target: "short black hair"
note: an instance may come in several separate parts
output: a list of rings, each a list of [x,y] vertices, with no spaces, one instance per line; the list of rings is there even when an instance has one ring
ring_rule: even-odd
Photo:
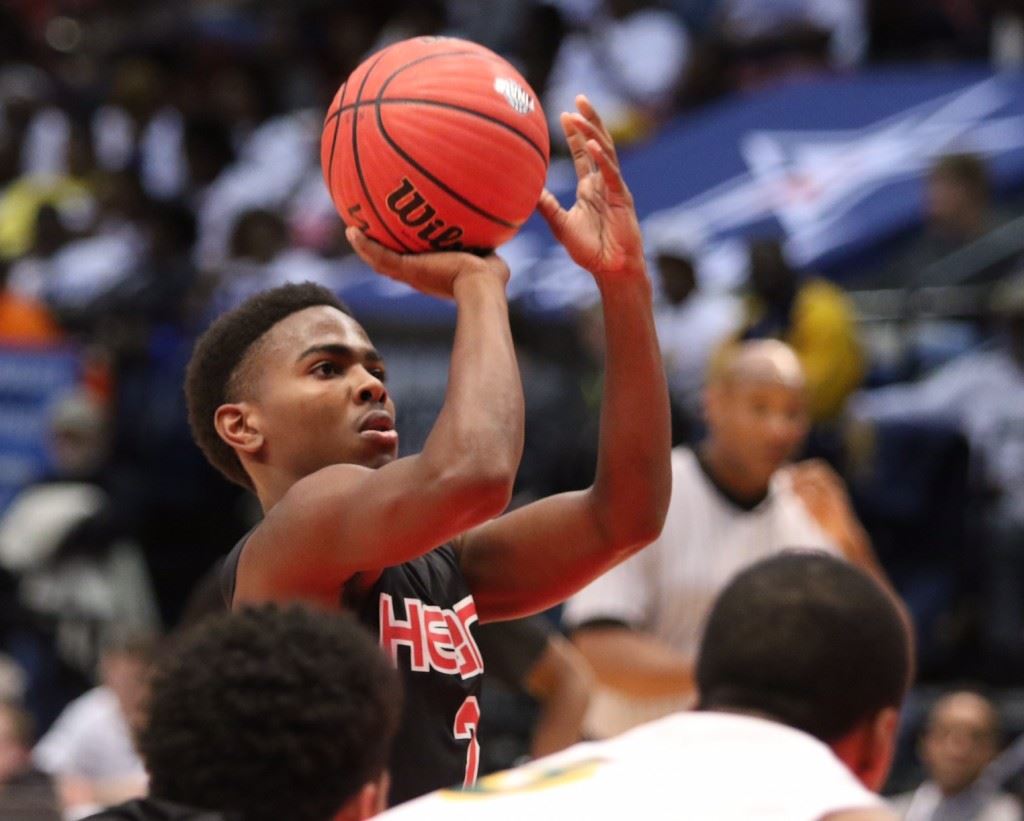
[[[931,178],[947,180],[968,190],[976,199],[983,200],[987,199],[990,193],[991,183],[988,168],[984,160],[978,155],[967,153],[951,153],[939,157],[932,166],[930,173]]]
[[[236,376],[248,353],[259,339],[277,323],[296,312],[321,305],[333,307],[350,316],[352,312],[335,294],[323,287],[310,282],[287,284],[252,296],[235,308],[219,317],[196,342],[187,370],[185,387],[190,426],[195,441],[212,465],[229,479],[249,489],[253,488],[252,482],[233,449],[219,437],[214,422],[214,415],[219,405],[239,399],[235,393],[238,387]]]
[[[756,563],[735,577],[719,596],[709,616],[698,655],[696,674],[700,709],[749,711],[766,715],[830,744],[885,708],[900,706],[913,674],[911,638],[907,622],[892,595],[861,570],[840,559],[813,551],[787,551]]]
[[[298,603],[285,607],[269,604],[208,618],[180,636],[175,647],[159,664],[153,679],[149,721],[140,735],[139,748],[149,771],[151,796],[252,821],[327,821],[385,768],[401,707],[401,691],[395,670],[363,627],[350,614],[315,611]]]

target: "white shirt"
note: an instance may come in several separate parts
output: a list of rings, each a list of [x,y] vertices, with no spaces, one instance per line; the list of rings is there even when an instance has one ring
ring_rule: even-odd
[[[726,499],[707,477],[692,450],[679,447],[672,452],[672,494],[663,532],[654,543],[591,583],[568,602],[562,617],[569,629],[591,621],[608,619],[626,623],[653,635],[691,661],[695,659],[707,614],[719,592],[742,570],[761,559],[789,548],[818,549],[838,554],[838,548],[811,517],[783,474],[774,476],[766,499],[749,511]],[[598,690],[586,722],[587,734],[604,738],[641,723],[691,705],[687,696],[664,699],[637,699],[609,690]]]
[[[969,439],[972,450],[980,455],[988,480],[1003,491],[1002,512],[1015,521],[1024,522],[1024,371],[1003,348],[989,351],[968,353],[948,363],[916,383],[895,385],[858,394],[850,404],[854,414],[860,417],[880,421],[895,419],[929,418],[942,419],[958,424]]]
[[[482,779],[472,792],[440,791],[395,808],[381,816],[388,821],[459,821],[466,819],[485,821],[543,821],[547,819],[699,819],[703,821],[816,821],[839,811],[882,807],[882,801],[863,786],[823,743],[804,733],[769,720],[722,713],[681,713],[653,722],[610,741],[581,744],[525,766]]]
[[[146,778],[144,765],[134,748],[130,731],[114,693],[106,687],[95,687],[70,703],[33,750],[33,761],[38,768],[55,776],[72,775],[95,781],[124,781],[137,778],[141,781]]]

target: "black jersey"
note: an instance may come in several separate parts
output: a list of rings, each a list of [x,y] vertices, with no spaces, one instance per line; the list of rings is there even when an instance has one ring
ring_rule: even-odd
[[[381,647],[391,657],[402,674],[406,701],[391,758],[391,804],[400,803],[440,788],[474,783],[479,763],[478,725],[480,718],[479,696],[484,664],[470,627],[478,620],[474,602],[462,575],[454,548],[446,544],[414,560],[384,570],[367,595],[358,602],[344,602],[339,591],[339,605],[350,610],[377,636]],[[233,598],[238,561],[246,540],[242,539],[226,558],[222,573],[222,589],[229,606]]]

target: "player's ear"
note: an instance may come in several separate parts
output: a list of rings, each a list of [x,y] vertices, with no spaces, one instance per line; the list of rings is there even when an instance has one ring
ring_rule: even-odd
[[[334,817],[333,821],[361,821],[374,817],[383,812],[387,807],[387,798],[390,781],[386,771],[380,777],[365,784]]]
[[[223,404],[216,409],[214,419],[215,427],[219,436],[234,449],[249,453],[256,453],[263,446],[263,436],[260,431],[258,416],[253,406],[246,402]]]

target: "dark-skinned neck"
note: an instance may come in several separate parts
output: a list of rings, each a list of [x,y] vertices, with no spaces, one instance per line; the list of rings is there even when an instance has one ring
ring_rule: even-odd
[[[767,496],[769,487],[767,483],[757,481],[751,478],[740,465],[729,458],[720,445],[713,438],[705,441],[695,449],[695,454],[702,471],[721,496],[735,506],[745,510],[751,510],[758,506]]]

